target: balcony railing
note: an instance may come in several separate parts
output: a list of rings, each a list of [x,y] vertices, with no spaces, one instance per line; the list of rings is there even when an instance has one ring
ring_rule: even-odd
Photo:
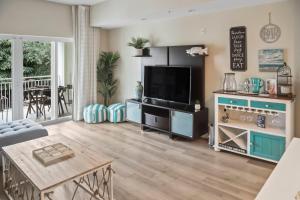
[[[34,77],[24,77],[23,83],[23,87],[24,91],[30,89],[28,88],[43,86],[51,86],[51,77],[49,76],[36,76]],[[5,98],[7,103],[4,104],[6,104],[5,107],[7,108],[11,108],[12,102],[12,78],[2,78],[4,79],[0,79],[0,94],[1,98]]]

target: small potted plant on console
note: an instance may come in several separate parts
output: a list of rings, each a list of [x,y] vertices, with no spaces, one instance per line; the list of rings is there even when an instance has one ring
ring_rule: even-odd
[[[138,37],[136,38],[134,37],[130,40],[132,41],[128,43],[128,46],[133,47],[134,47],[136,51],[134,56],[149,56],[149,49],[144,47],[146,46],[146,45],[149,41],[149,40],[144,38]]]

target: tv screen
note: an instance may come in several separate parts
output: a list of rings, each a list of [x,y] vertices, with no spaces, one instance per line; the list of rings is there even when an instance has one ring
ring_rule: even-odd
[[[190,97],[191,75],[191,67],[175,67],[167,66],[169,67],[150,66],[146,66],[144,73],[144,96],[149,98],[153,98],[171,101],[176,102],[190,104]]]

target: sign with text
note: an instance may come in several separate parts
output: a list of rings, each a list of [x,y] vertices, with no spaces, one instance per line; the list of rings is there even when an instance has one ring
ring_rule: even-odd
[[[246,27],[244,26],[240,26],[238,27],[232,27],[230,30],[230,56],[231,70],[236,71],[246,71],[247,69],[247,42]]]

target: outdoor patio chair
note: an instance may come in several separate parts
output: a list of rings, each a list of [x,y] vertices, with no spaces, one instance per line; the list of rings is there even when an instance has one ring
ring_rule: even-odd
[[[63,103],[65,107],[67,112],[69,112],[67,106],[64,94],[66,91],[66,87],[62,86],[59,86],[58,91],[58,100],[59,108],[59,112],[60,116],[62,114],[64,114]]]
[[[43,112],[44,119],[46,120],[46,107],[48,107],[48,112],[50,111],[51,105],[51,90],[49,89],[45,89],[47,90],[43,90],[41,93],[41,98],[39,104],[41,105],[41,109]]]
[[[38,103],[39,99],[35,97],[37,97],[38,94],[39,96],[39,91],[29,90],[27,90],[28,98],[28,100],[24,100],[26,101],[24,103],[28,105],[27,113],[26,114],[26,118],[29,116],[27,115],[32,113],[33,110],[33,113],[39,112],[43,114],[43,113],[40,106],[39,105],[39,101]],[[34,104],[37,109],[37,112],[34,108]]]

